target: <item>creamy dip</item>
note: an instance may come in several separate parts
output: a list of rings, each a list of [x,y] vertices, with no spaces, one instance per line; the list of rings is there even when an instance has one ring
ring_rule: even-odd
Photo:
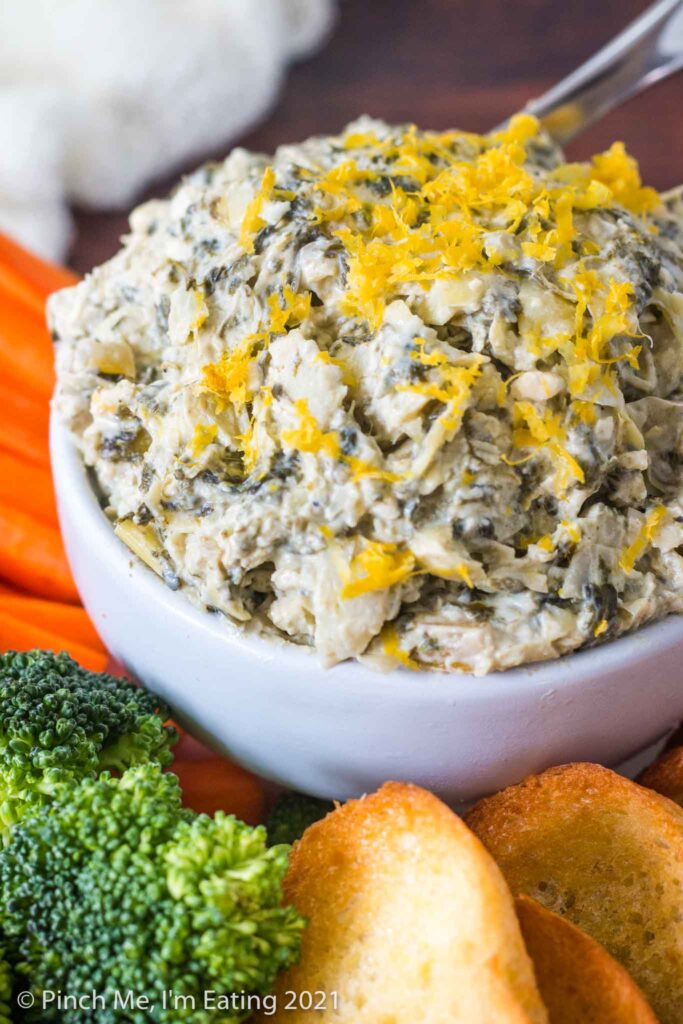
[[[241,627],[315,648],[325,666],[354,657],[374,665],[485,672],[547,658],[609,639],[683,606],[681,485],[683,481],[683,232],[678,200],[642,187],[636,164],[618,143],[589,163],[567,164],[531,117],[520,114],[501,134],[431,133],[363,118],[338,135],[280,148],[272,159],[237,149],[224,163],[201,167],[168,200],[148,202],[135,211],[121,252],[75,287],[52,297],[48,313],[57,348],[57,408],[96,475],[117,535],[173,588]]]

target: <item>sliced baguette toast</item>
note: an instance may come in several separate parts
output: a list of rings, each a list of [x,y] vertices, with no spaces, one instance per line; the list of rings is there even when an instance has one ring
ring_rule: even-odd
[[[644,786],[652,789],[683,807],[683,746],[677,746],[666,751],[650,766],[643,772],[638,781]]]
[[[641,991],[626,970],[598,943],[574,925],[566,918],[552,912],[528,896],[518,896],[515,902],[525,944],[533,962],[538,986],[549,1014],[549,1024],[658,1024],[656,1017]]]
[[[280,978],[277,990],[278,1012],[269,1018],[283,1024],[309,1024],[318,1019],[334,1024],[542,1024],[548,1019],[536,987],[531,962],[525,950],[510,893],[494,861],[464,823],[433,795],[412,785],[388,783],[372,796],[349,802],[310,827],[295,846],[285,884],[286,897],[308,920],[299,963]],[[327,1010],[318,1012],[285,1008],[288,993],[327,993]]]
[[[680,1024],[683,1019],[683,810],[669,800],[598,765],[576,764],[551,769],[478,803],[465,819],[496,859],[515,895],[526,894],[567,918],[602,944],[631,974],[645,994],[662,1024]]]

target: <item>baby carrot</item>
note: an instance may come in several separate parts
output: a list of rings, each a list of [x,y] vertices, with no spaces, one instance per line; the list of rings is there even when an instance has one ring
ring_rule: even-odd
[[[248,771],[225,759],[215,756],[199,760],[175,760],[172,771],[179,776],[184,805],[200,813],[214,814],[216,810],[222,810],[252,825],[263,822],[265,815],[265,794],[261,782]]]
[[[18,300],[34,313],[42,323],[45,319],[45,306],[46,300],[44,294],[39,290],[24,276],[12,266],[0,260],[0,296],[9,296]]]
[[[65,650],[82,666],[93,671],[102,672],[107,662],[107,655],[103,652],[69,640],[40,626],[26,622],[0,611],[0,650],[16,650],[23,651],[39,648],[58,652]]]
[[[9,452],[0,450],[0,502],[24,511],[57,529],[58,525],[52,478],[48,469],[35,465]]]
[[[0,578],[7,580],[37,596],[59,601],[78,604],[80,600],[67,562],[59,532],[36,518],[2,503],[0,507]]]
[[[2,296],[0,303],[0,364],[3,376],[7,373],[17,382],[21,382],[23,389],[36,396],[50,398],[54,383],[54,356],[52,343],[46,326],[28,309],[14,298]]]
[[[77,276],[67,269],[36,256],[7,235],[0,233],[0,261],[22,276],[40,292],[45,298],[53,291],[76,284],[79,280]]]
[[[38,399],[29,393],[18,384],[10,383],[4,375],[0,374],[0,447],[32,463],[45,466],[49,464],[48,443],[48,427],[49,405],[45,399]]]
[[[28,624],[40,623],[40,627],[68,640],[95,650],[105,652],[105,648],[85,609],[68,604],[25,596],[0,592],[0,615],[5,614]]]

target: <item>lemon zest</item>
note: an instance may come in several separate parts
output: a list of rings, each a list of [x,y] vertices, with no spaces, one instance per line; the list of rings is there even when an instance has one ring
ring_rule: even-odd
[[[403,666],[412,670],[418,670],[419,666],[400,645],[400,640],[398,632],[396,628],[392,623],[385,626],[380,635],[380,640],[384,654],[403,665]]]
[[[261,215],[263,206],[271,197],[275,183],[275,171],[270,165],[265,170],[258,190],[247,206],[242,220],[240,232],[240,245],[249,253],[254,252],[254,236],[265,223]]]
[[[633,571],[638,560],[652,544],[658,533],[667,514],[666,506],[658,505],[650,511],[631,544],[623,551],[619,560],[619,566],[625,573],[629,574]]]
[[[299,325],[309,316],[311,305],[311,293],[296,293],[287,285],[283,290],[281,297],[278,293],[273,293],[267,298],[270,312],[269,331],[274,334],[284,333],[288,329]]]
[[[401,551],[396,544],[365,540],[363,549],[354,557],[348,567],[345,581],[341,590],[342,600],[352,599],[368,593],[385,590],[405,580],[415,569],[415,559],[410,551]]]
[[[317,454],[321,453],[338,460],[341,450],[338,433],[334,431],[326,432],[322,431],[317,421],[311,413],[306,398],[295,401],[294,406],[299,418],[299,425],[295,428],[282,431],[281,440],[287,446],[305,453]]]
[[[196,458],[216,439],[218,428],[216,424],[197,424],[194,429],[193,437],[190,446],[192,457]]]

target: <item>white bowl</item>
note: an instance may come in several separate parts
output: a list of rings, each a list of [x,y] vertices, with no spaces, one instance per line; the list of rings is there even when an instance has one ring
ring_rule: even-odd
[[[178,721],[214,747],[268,778],[317,795],[345,799],[374,789],[387,779],[409,780],[426,786],[453,804],[469,801],[553,764],[584,759],[614,765],[661,736],[683,716],[683,617],[673,616],[611,643],[546,663],[482,677],[401,670],[382,675],[351,661],[325,671],[313,655],[298,647],[245,636],[224,619],[196,609],[181,592],[173,592],[117,539],[99,505],[74,443],[52,414],[51,455],[61,525],[69,559],[83,602],[110,651],[141,681],[168,701]]]

